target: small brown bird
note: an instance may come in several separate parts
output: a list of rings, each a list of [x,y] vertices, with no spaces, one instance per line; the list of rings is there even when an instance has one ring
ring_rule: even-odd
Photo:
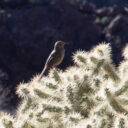
[[[59,65],[62,61],[64,57],[65,53],[64,45],[67,44],[65,42],[61,41],[57,41],[54,46],[54,48],[52,52],[50,54],[45,64],[44,68],[39,77],[39,81],[44,75],[47,75],[50,69]]]

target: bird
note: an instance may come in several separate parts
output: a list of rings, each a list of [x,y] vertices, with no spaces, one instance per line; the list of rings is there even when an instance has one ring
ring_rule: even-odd
[[[63,61],[65,54],[65,50],[64,45],[68,43],[61,41],[57,41],[56,43],[55,41],[54,48],[48,57],[45,64],[43,69],[39,77],[39,79],[40,81],[42,77],[47,75],[49,72],[49,70],[57,66]]]

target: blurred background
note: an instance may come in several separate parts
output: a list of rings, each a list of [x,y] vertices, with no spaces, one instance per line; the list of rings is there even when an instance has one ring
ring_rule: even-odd
[[[113,62],[117,67],[122,59],[121,50],[125,45],[128,41],[128,0],[0,0],[0,110],[8,112],[12,114],[15,112],[17,106],[21,99],[19,99],[15,93],[15,89],[20,82],[26,82],[30,80],[34,75],[39,74],[42,70],[45,62],[50,52],[53,48],[55,41],[60,40],[67,41],[71,43],[66,47],[66,55],[63,62],[59,67],[64,70],[67,66],[72,65],[72,57],[73,52],[79,49],[85,50],[89,50],[100,42],[109,42],[112,47],[112,56]]]

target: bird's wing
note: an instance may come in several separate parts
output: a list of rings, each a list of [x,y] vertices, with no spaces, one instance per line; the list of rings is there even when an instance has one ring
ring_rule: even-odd
[[[46,62],[47,66],[48,66],[52,67],[55,62],[53,62],[57,60],[55,60],[56,58],[56,53],[54,49],[49,56]]]

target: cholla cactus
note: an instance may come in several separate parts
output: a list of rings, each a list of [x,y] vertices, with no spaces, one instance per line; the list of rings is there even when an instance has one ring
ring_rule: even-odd
[[[124,128],[128,127],[128,76],[128,70],[127,48],[124,49],[123,53],[125,60],[117,67],[114,66],[111,59],[111,49],[110,44],[103,43],[93,48],[90,52],[80,51],[80,50],[73,54],[73,60],[75,65],[66,69],[64,72],[56,69],[52,69],[47,77],[43,77],[39,83],[38,76],[34,77],[29,83],[23,83],[18,86],[17,91],[18,95],[23,98],[22,102],[19,106],[16,117],[14,119],[9,115],[5,114],[1,114],[0,122],[1,128]]]

